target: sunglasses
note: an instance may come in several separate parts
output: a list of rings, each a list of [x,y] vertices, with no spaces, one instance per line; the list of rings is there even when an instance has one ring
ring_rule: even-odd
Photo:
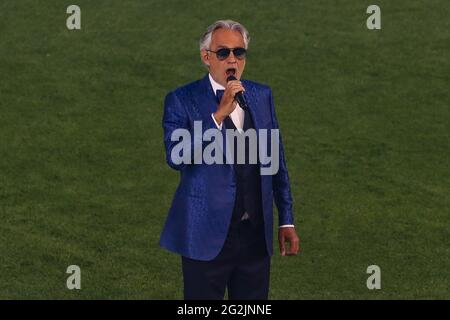
[[[241,60],[245,58],[247,50],[245,48],[239,47],[237,48],[223,48],[216,50],[218,51],[207,50],[207,51],[215,53],[218,59],[221,60],[225,60],[229,56],[231,51],[232,51],[234,56],[238,59]]]

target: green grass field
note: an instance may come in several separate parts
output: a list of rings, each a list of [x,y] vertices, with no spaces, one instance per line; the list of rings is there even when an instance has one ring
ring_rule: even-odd
[[[204,76],[205,71],[199,59],[198,40],[206,27],[217,19],[230,18],[242,22],[249,30],[252,38],[244,77],[272,86],[285,145],[293,192],[297,230],[302,241],[302,254],[292,258],[273,257],[270,299],[450,299],[450,176],[449,172],[450,26],[448,1],[335,1],[315,0],[286,2],[264,1],[97,1],[77,0],[82,12],[82,30],[69,32],[66,27],[66,9],[73,1],[2,0],[0,8],[0,299],[181,299],[182,281],[179,257],[158,247],[158,241],[179,176],[165,164],[161,122],[164,96],[174,88]],[[374,2],[381,7],[382,30],[366,29],[366,8]],[[82,267],[82,290],[66,289],[66,268],[73,264]],[[382,290],[368,290],[366,268],[373,264],[380,266]]]

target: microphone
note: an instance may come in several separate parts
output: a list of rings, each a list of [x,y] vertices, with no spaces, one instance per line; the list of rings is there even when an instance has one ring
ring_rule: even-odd
[[[243,91],[239,91],[241,92],[236,93],[234,99],[239,103],[240,107],[244,110],[248,110],[248,108],[246,100],[243,94]],[[227,82],[237,80],[237,79],[235,76],[231,75],[227,78]]]

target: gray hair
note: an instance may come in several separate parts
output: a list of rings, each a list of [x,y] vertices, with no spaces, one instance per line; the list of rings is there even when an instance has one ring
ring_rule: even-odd
[[[242,36],[244,41],[245,48],[247,50],[250,39],[249,34],[246,28],[241,24],[235,21],[231,20],[218,20],[208,27],[206,31],[200,40],[200,50],[209,50],[211,45],[212,35],[215,30],[223,28],[227,29],[236,30],[240,32]]]

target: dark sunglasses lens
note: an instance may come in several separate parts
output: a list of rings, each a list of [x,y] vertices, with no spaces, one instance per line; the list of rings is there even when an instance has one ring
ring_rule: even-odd
[[[241,59],[245,57],[246,53],[246,49],[244,48],[237,48],[235,49],[234,49],[233,53],[236,57]]]
[[[222,48],[222,49],[217,50],[216,54],[218,58],[218,59],[222,59],[222,60],[227,58],[228,57],[230,53],[230,49],[226,48]]]

